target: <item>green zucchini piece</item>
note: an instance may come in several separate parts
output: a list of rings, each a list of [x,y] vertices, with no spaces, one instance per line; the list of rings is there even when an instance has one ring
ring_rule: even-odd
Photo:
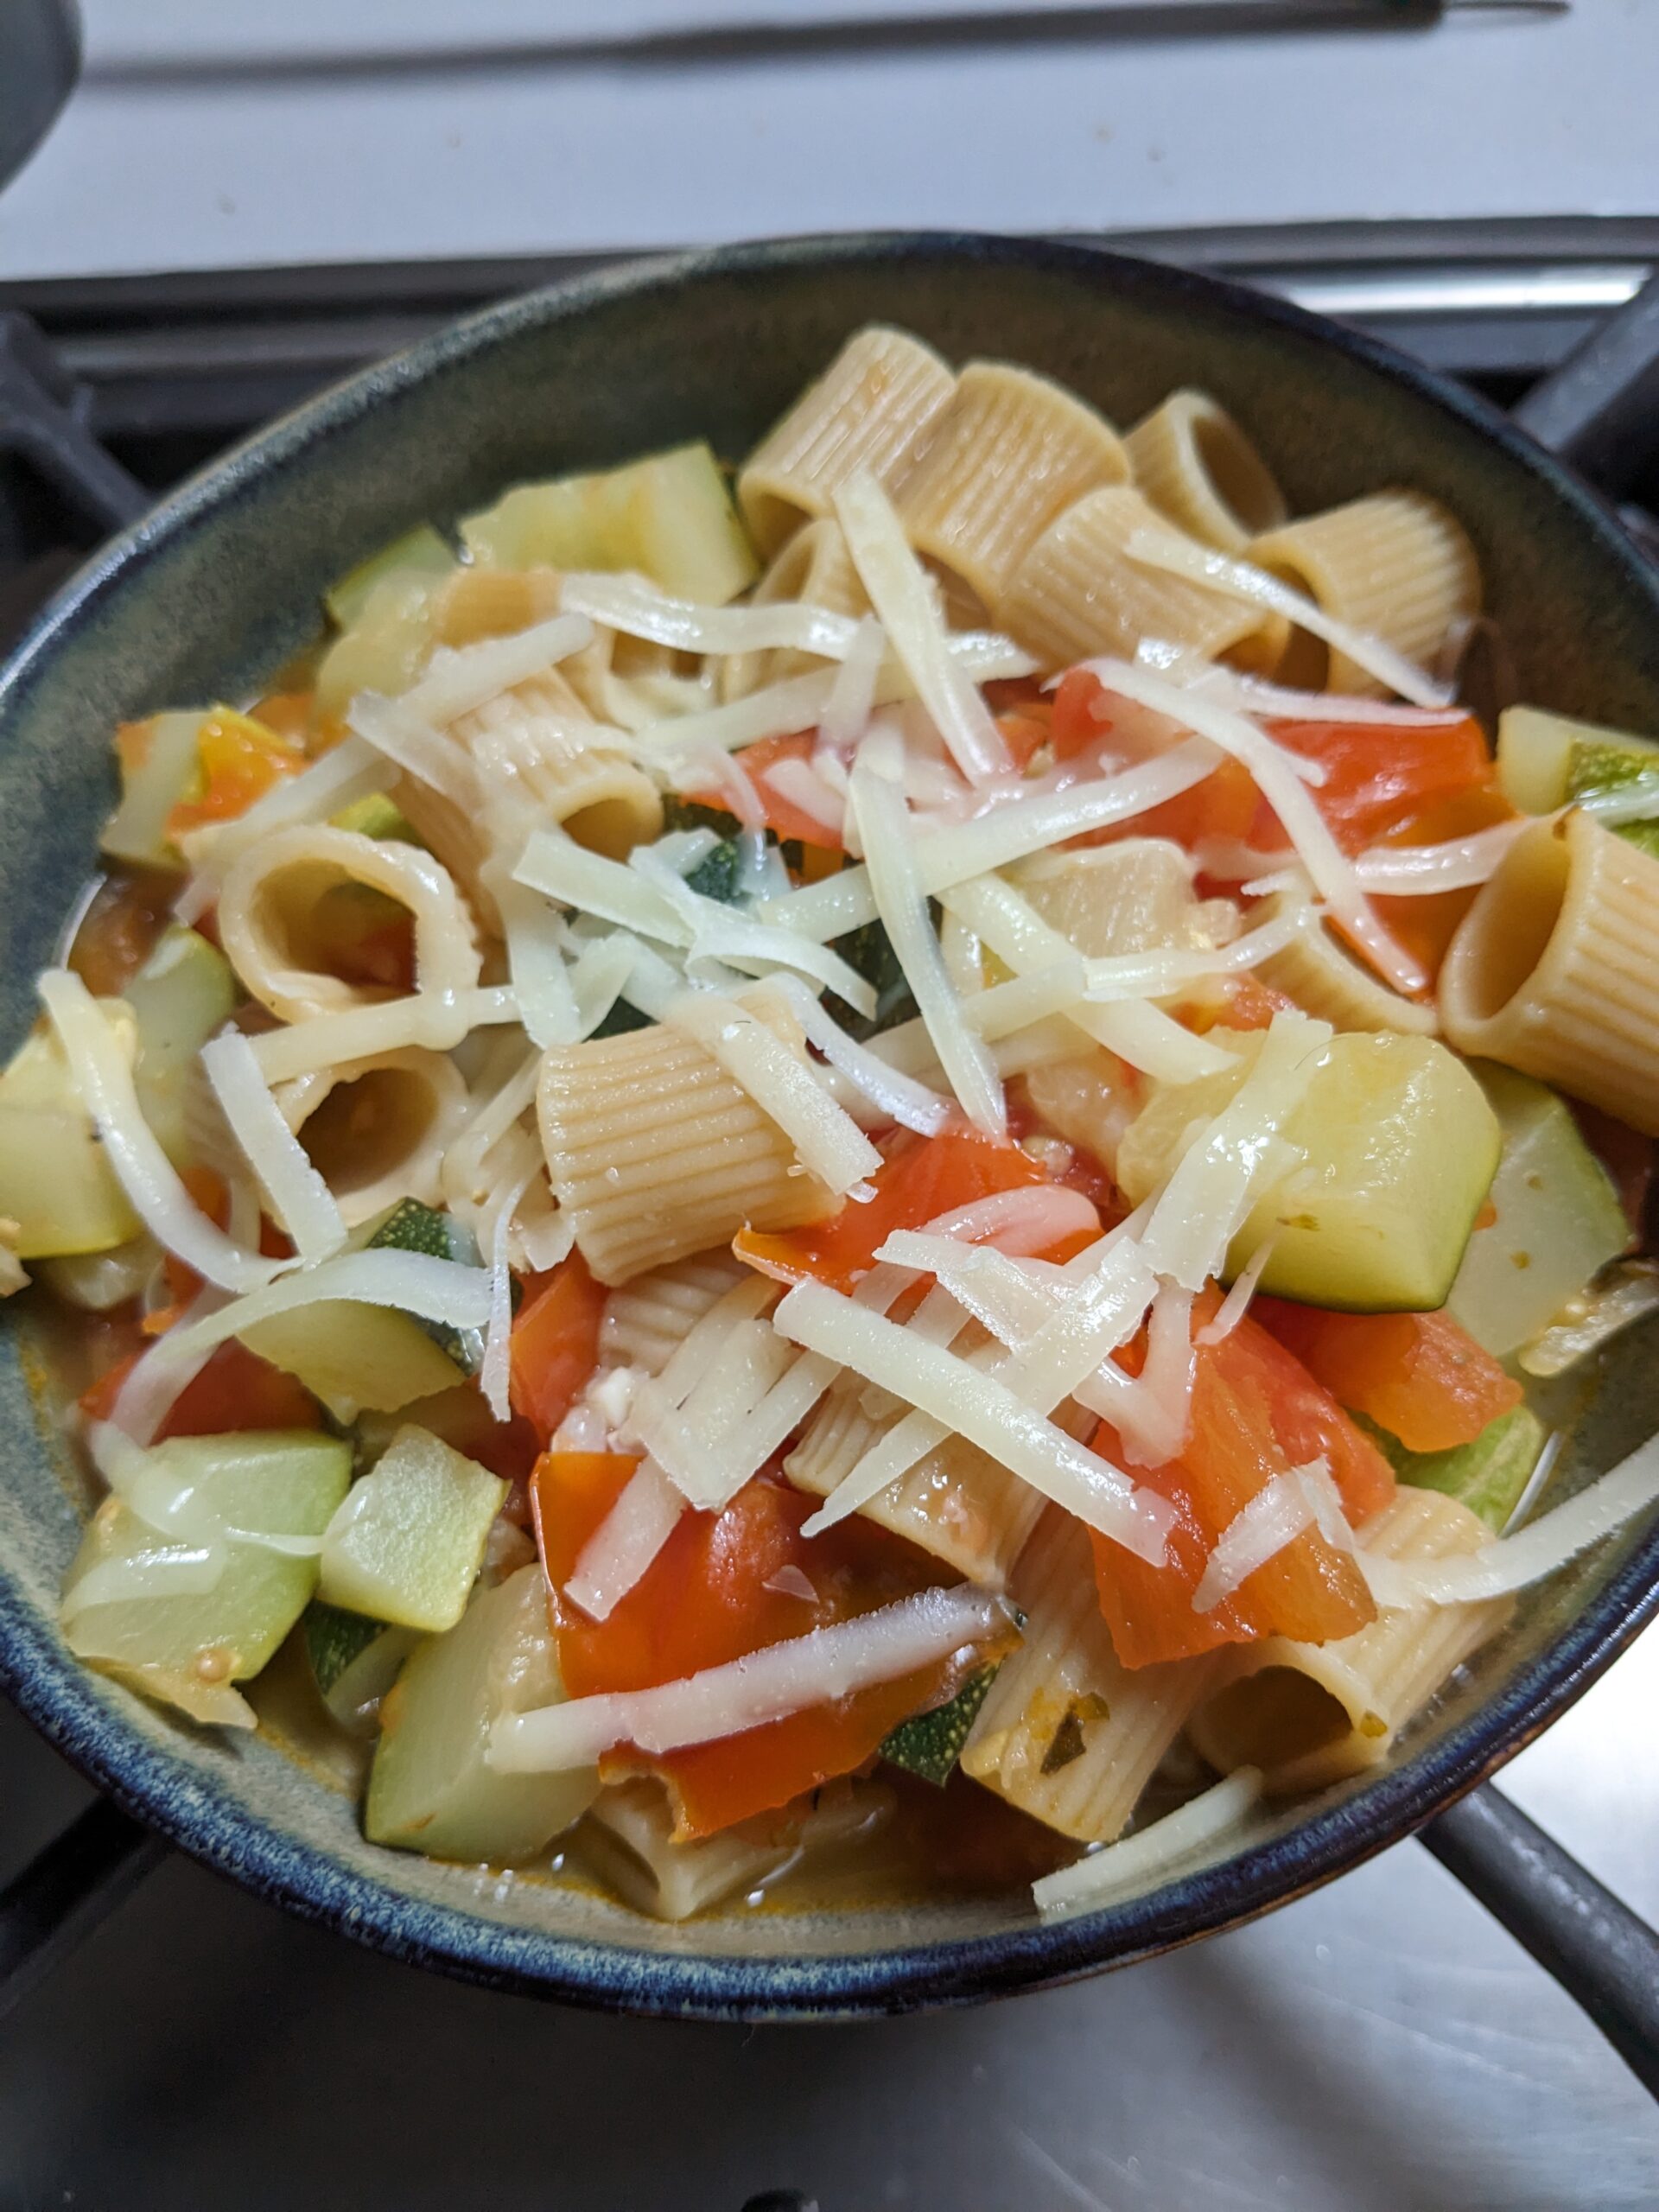
[[[876,993],[875,1014],[868,1017],[838,1001],[831,1001],[836,1017],[855,1039],[863,1041],[916,1016],[918,1010],[908,981],[881,921],[874,919],[833,942],[830,947],[872,986]],[[930,916],[937,930],[942,912],[937,901],[929,900]]]
[[[1630,1241],[1630,1224],[1608,1174],[1584,1140],[1566,1102],[1542,1084],[1496,1064],[1480,1063],[1472,1068],[1500,1122],[1503,1151],[1489,1194],[1497,1218],[1472,1234],[1446,1303],[1454,1318],[1494,1357],[1506,1357],[1542,1331],[1606,1263],[1625,1250]]]
[[[1268,1235],[1274,1246],[1260,1281],[1264,1291],[1305,1302],[1350,1311],[1421,1311],[1444,1305],[1499,1160],[1501,1138],[1497,1118],[1475,1077],[1438,1041],[1417,1036],[1354,1033],[1336,1035],[1320,1055],[1307,1090],[1280,1133],[1300,1157],[1255,1203],[1230,1247],[1224,1277],[1236,1276]],[[1189,1084],[1160,1086],[1124,1135],[1116,1160],[1116,1179],[1135,1204],[1159,1185],[1179,1158],[1190,1128],[1220,1111],[1241,1084],[1265,1033],[1215,1031],[1212,1037],[1241,1057],[1235,1067]]]
[[[1438,1452],[1415,1452],[1363,1416],[1354,1416],[1382,1447],[1401,1483],[1439,1491],[1468,1506],[1497,1533],[1505,1529],[1536,1468],[1548,1435],[1543,1425],[1529,1408],[1522,1404],[1497,1417],[1471,1443]]]
[[[446,1630],[460,1620],[481,1565],[488,1532],[509,1485],[435,1436],[411,1424],[402,1427],[372,1471],[353,1485],[326,1531],[321,1560],[321,1593],[327,1603],[398,1625],[429,1631]]]
[[[1620,730],[1573,720],[1538,709],[1519,706],[1506,709],[1500,717],[1497,759],[1499,780],[1508,798],[1525,813],[1544,814],[1570,802],[1652,782],[1653,817],[1617,824],[1618,833],[1649,853],[1659,854],[1659,743]]]
[[[312,1674],[323,1702],[338,1725],[354,1732],[365,1732],[373,1723],[376,1709],[419,1639],[416,1631],[379,1622],[314,1599],[302,1615],[301,1628]]]
[[[756,580],[760,565],[734,506],[724,475],[708,445],[698,443],[673,449],[608,472],[518,486],[490,508],[462,520],[460,534],[476,562],[512,569],[546,565],[563,570],[636,570],[671,594],[709,605],[724,605]]]
[[[318,669],[315,694],[315,709],[322,716],[344,715],[354,696],[366,690],[394,696],[409,689],[421,673],[435,642],[434,578],[405,573],[392,575],[372,588],[352,626],[342,632],[325,654]]]
[[[123,782],[122,799],[100,835],[100,849],[109,857],[138,866],[178,869],[182,864],[180,854],[166,836],[166,823],[173,806],[198,785],[201,772],[197,740],[208,709],[162,713],[122,730],[116,741]]]
[[[330,826],[350,830],[382,842],[398,842],[421,846],[424,843],[409,820],[391,798],[383,793],[372,793],[348,804],[329,818]]]
[[[948,1703],[906,1719],[893,1730],[879,1746],[880,1758],[942,1789],[954,1769],[998,1670],[997,1663],[976,1670]]]
[[[457,1627],[419,1643],[381,1707],[381,1730],[367,1791],[364,1827],[370,1841],[468,1863],[513,1864],[532,1857],[582,1815],[599,1792],[597,1770],[542,1775],[499,1774],[486,1763],[490,1729],[499,1717],[559,1701],[563,1694],[548,1618],[545,1583],[538,1566],[530,1565],[499,1585],[477,1591]]]
[[[474,1267],[480,1263],[477,1242],[468,1230],[450,1214],[428,1206],[411,1198],[398,1201],[361,1240],[368,1248],[410,1250]],[[421,1319],[417,1323],[466,1374],[476,1374],[483,1362],[482,1332]]]
[[[188,1164],[191,1150],[185,1119],[185,1085],[201,1048],[230,1018],[240,995],[227,960],[208,940],[192,929],[175,925],[164,931],[148,959],[128,986],[125,995],[137,1022],[138,1049],[134,1080],[144,1116],[175,1166]]]
[[[423,522],[351,569],[324,594],[324,603],[330,618],[340,631],[349,630],[362,616],[374,591],[389,581],[441,581],[458,565],[452,548],[432,525]]]
[[[143,1226],[111,1167],[88,1112],[81,1103],[55,1033],[44,1027],[31,1033],[0,1076],[0,1215],[18,1224],[18,1236],[6,1240],[22,1260],[104,1253],[132,1241]],[[129,1061],[137,1058],[137,1024],[124,1001],[99,1001]]]
[[[363,1410],[394,1411],[463,1382],[463,1370],[442,1349],[422,1323],[405,1313],[356,1301],[325,1300],[253,1323],[238,1333],[246,1348],[296,1376],[341,1424],[349,1426]]]
[[[211,1587],[188,1587],[189,1567],[170,1567],[164,1554],[200,1551],[194,1540],[157,1533],[118,1496],[105,1499],[87,1527],[63,1592],[64,1632],[70,1649],[92,1663],[182,1675],[211,1686],[244,1680],[259,1673],[302,1613],[317,1585],[318,1562],[314,1556],[293,1557],[255,1541],[224,1538],[226,1564]],[[251,1432],[172,1440],[152,1448],[149,1463],[159,1483],[222,1525],[280,1536],[320,1538],[346,1491],[350,1471],[349,1447],[337,1440],[302,1432]]]

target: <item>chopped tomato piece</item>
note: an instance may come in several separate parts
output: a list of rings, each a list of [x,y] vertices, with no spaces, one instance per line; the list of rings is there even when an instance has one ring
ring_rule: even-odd
[[[1367,1586],[1352,1559],[1309,1527],[1205,1613],[1194,1611],[1192,1599],[1212,1549],[1240,1511],[1275,1476],[1324,1455],[1351,1520],[1363,1520],[1392,1495],[1395,1480],[1386,1461],[1320,1385],[1248,1315],[1221,1343],[1198,1349],[1187,1443],[1179,1458],[1156,1469],[1134,1469],[1135,1477],[1172,1503],[1178,1515],[1162,1567],[1152,1567],[1098,1534],[1092,1535],[1100,1601],[1120,1660],[1131,1669],[1275,1634],[1322,1643],[1353,1633],[1376,1618]],[[1095,1447],[1122,1465],[1121,1442],[1109,1425],[1102,1423]],[[1195,1328],[1216,1308],[1213,1296],[1195,1307]]]
[[[1070,759],[1088,748],[1111,728],[1107,690],[1097,676],[1084,669],[1074,669],[1065,673],[1052,695],[1051,735],[1056,761]]]
[[[1184,1017],[1197,1033],[1204,1033],[1218,1023],[1230,1028],[1243,1030],[1266,1029],[1278,1012],[1296,1009],[1294,999],[1252,975],[1247,974],[1230,979],[1225,1000],[1195,1008]]]
[[[306,765],[306,756],[296,745],[253,718],[221,707],[205,718],[197,738],[202,785],[195,796],[178,801],[169,811],[165,830],[169,840],[201,824],[220,823],[239,817],[274,784],[299,772]]]
[[[531,1288],[513,1324],[511,1338],[509,1395],[512,1410],[530,1422],[544,1448],[597,1363],[599,1332],[607,1293],[592,1276],[581,1253],[575,1251]]]
[[[997,1192],[1041,1185],[1046,1179],[1040,1166],[1014,1144],[963,1130],[927,1138],[903,1134],[871,1179],[876,1194],[864,1203],[850,1199],[826,1219],[779,1235],[741,1230],[733,1243],[736,1255],[764,1272],[793,1282],[811,1277],[847,1293],[874,1265],[874,1252],[896,1229],[917,1229],[940,1215]]]
[[[799,1532],[817,1503],[766,1475],[752,1479],[721,1514],[687,1510],[645,1574],[602,1624],[591,1622],[561,1595],[583,1548],[621,1493],[638,1463],[626,1456],[547,1453],[537,1464],[531,1491],[563,1678],[571,1695],[631,1690],[673,1681],[905,1597],[941,1578],[936,1566],[918,1551],[855,1516],[810,1542]],[[701,1836],[784,1804],[825,1781],[864,1765],[899,1720],[952,1693],[956,1673],[948,1662],[722,1739],[652,1758],[623,1749],[601,1764],[608,1776],[644,1768],[668,1782],[681,1840]],[[812,1584],[810,1599],[777,1586],[786,1567]]]
[[[150,956],[163,929],[168,925],[178,889],[177,875],[163,873],[130,874],[124,870],[104,879],[92,894],[75,932],[68,963],[96,997],[118,996]]]
[[[1408,724],[1273,719],[1265,727],[1279,746],[1323,767],[1325,780],[1313,791],[1316,804],[1343,849],[1351,855],[1391,836],[1410,831],[1410,842],[1428,842],[1460,832],[1452,829],[1421,835],[1417,825],[1447,803],[1496,791],[1495,766],[1480,726],[1474,718],[1454,709],[1441,718]],[[1288,842],[1266,807],[1254,842],[1266,849]]]
[[[218,1347],[198,1375],[186,1387],[158,1428],[156,1439],[228,1433],[251,1430],[315,1429],[322,1426],[320,1407],[297,1379],[253,1354],[234,1338]],[[139,1356],[136,1353],[105,1372],[81,1397],[80,1407],[91,1421],[108,1420],[123,1382]]]
[[[1494,1420],[1521,1402],[1522,1389],[1447,1312],[1365,1314],[1332,1312],[1265,1298],[1253,1308],[1257,1318],[1344,1406],[1366,1415],[1415,1452],[1434,1452],[1471,1442]]]
[[[817,741],[814,732],[762,739],[740,750],[734,757],[753,785],[762,806],[766,824],[782,840],[797,840],[820,851],[840,852],[839,840],[831,834],[825,821],[797,804],[775,785],[767,772],[779,764],[790,761],[810,762]],[[697,803],[721,809],[728,807],[729,796],[716,786],[690,791],[685,795]]]

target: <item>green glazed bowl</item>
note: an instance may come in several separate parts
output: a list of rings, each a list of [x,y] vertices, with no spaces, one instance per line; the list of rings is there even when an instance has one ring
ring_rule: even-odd
[[[33,985],[93,863],[97,829],[112,798],[112,725],[183,700],[245,696],[315,635],[320,592],[346,569],[423,518],[445,524],[522,479],[609,464],[697,436],[739,457],[855,328],[874,319],[910,327],[951,357],[1006,356],[1050,373],[1124,423],[1179,385],[1204,385],[1249,425],[1299,511],[1402,483],[1443,499],[1469,528],[1527,697],[1584,716],[1659,734],[1659,588],[1607,512],[1484,403],[1370,342],[1275,302],[1158,265],[1020,239],[922,235],[786,241],[637,264],[500,305],[356,378],[243,446],[97,556],[47,612],[0,677],[0,1046],[9,1053],[35,1014]],[[470,1979],[621,2010],[715,2018],[842,2018],[985,1997],[1128,1962],[1253,1916],[1331,1878],[1404,1835],[1509,1758],[1570,1702],[1649,1617],[1659,1580],[1659,1536],[1637,1527],[1540,1588],[1382,1769],[1299,1808],[1264,1811],[1230,1859],[1071,1922],[1039,1927],[1026,1895],[855,1911],[734,1914],[669,1929],[597,1897],[389,1853],[363,1840],[353,1802],[267,1738],[209,1735],[152,1708],[75,1662],[54,1627],[56,1591],[87,1502],[85,1480],[39,1409],[39,1351],[22,1313],[0,1345],[0,1679],[38,1727],[105,1790],[188,1851],[265,1897],[385,1950]],[[1623,1339],[1571,1450],[1567,1484],[1605,1467],[1659,1427],[1649,1337]]]

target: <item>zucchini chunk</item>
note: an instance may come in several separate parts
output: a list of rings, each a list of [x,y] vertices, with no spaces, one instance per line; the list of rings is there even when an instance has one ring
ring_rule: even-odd
[[[174,924],[162,933],[149,957],[126,988],[125,998],[137,1020],[138,1047],[134,1081],[143,1116],[175,1166],[189,1164],[192,1150],[185,1122],[185,1084],[200,1049],[232,1016],[239,994],[229,963],[213,945],[194,930]]]
[[[490,1528],[509,1485],[426,1431],[410,1424],[400,1430],[373,1470],[353,1486],[328,1526],[322,1549],[321,1592],[327,1604],[415,1630],[442,1632],[459,1622],[480,1567]]]
[[[30,1035],[0,1076],[0,1215],[18,1224],[19,1236],[9,1241],[21,1259],[98,1254],[130,1243],[143,1226],[111,1167],[89,1114],[81,1103],[55,1033],[44,1027]],[[124,1001],[100,1001],[127,1058],[137,1059],[138,1025]]]
[[[584,1814],[599,1792],[597,1770],[544,1775],[498,1773],[486,1760],[490,1729],[498,1717],[559,1701],[563,1694],[547,1612],[546,1587],[539,1566],[527,1565],[501,1584],[477,1591],[457,1627],[419,1643],[381,1707],[382,1731],[369,1781],[364,1827],[370,1841],[459,1861],[513,1864],[532,1857]]]
[[[333,623],[342,632],[351,629],[364,613],[373,592],[391,580],[434,582],[448,576],[457,564],[453,549],[432,525],[423,522],[353,568],[324,594],[324,606]]]
[[[388,1624],[313,1599],[300,1623],[308,1659],[320,1694],[335,1723],[356,1734],[372,1732],[380,1702],[419,1638],[416,1631]]]
[[[1383,1451],[1401,1483],[1439,1491],[1464,1503],[1498,1534],[1507,1527],[1537,1466],[1547,1438],[1543,1425],[1529,1408],[1522,1404],[1498,1416],[1471,1442],[1437,1452],[1414,1452],[1364,1416],[1355,1416]]]

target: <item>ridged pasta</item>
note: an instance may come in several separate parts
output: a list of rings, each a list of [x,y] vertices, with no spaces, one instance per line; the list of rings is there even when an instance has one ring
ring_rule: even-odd
[[[562,579],[556,569],[543,567],[516,571],[471,564],[459,567],[444,582],[432,602],[436,643],[456,649],[486,639],[517,634],[558,613]]]
[[[1358,1634],[1319,1646],[1276,1637],[1239,1649],[1222,1663],[1228,1679],[1199,1705],[1188,1727],[1192,1742],[1207,1760],[1224,1772],[1245,1763],[1261,1767],[1268,1790],[1282,1794],[1319,1788],[1382,1762],[1397,1735],[1459,1666],[1501,1628],[1513,1608],[1505,1597],[1479,1603],[1387,1610]],[[1389,1560],[1431,1560],[1472,1553],[1491,1540],[1487,1527],[1461,1503],[1440,1493],[1402,1485],[1394,1500],[1362,1532],[1366,1548]]]
[[[602,1363],[635,1367],[658,1376],[693,1328],[747,1272],[729,1254],[711,1251],[637,1277],[608,1297],[601,1325],[600,1354]]]
[[[1242,553],[1251,539],[1279,526],[1288,516],[1285,498],[1265,461],[1234,418],[1208,393],[1186,388],[1173,393],[1124,435],[1136,486],[1154,506],[1198,540],[1230,553]]]
[[[1170,524],[1134,486],[1112,484],[1069,505],[1031,543],[1012,574],[996,609],[1000,623],[1047,668],[1059,668],[1100,653],[1132,658],[1141,641],[1149,637],[1255,672],[1278,664],[1289,632],[1285,618],[1131,559],[1125,549],[1137,531],[1155,530],[1167,535]]]
[[[907,334],[878,325],[859,332],[754,450],[737,478],[738,501],[751,537],[764,555],[772,556],[804,521],[830,513],[836,489],[861,470],[887,487],[894,485],[950,396],[955,380],[949,367],[929,348]]]
[[[961,1758],[963,1771],[1044,1824],[1084,1842],[1109,1842],[1124,1829],[1149,1779],[1214,1675],[1211,1662],[1188,1661],[1128,1671],[1119,1663],[1097,1599],[1090,1545],[1081,1523],[1051,1506],[1015,1571],[1013,1592],[1027,1617],[1022,1646],[999,1669]]]
[[[1199,901],[1192,888],[1191,865],[1179,846],[1162,839],[1131,838],[1103,846],[1038,855],[1010,869],[1011,878],[1039,915],[1087,957],[1107,957],[1151,950],[1202,949],[1230,941],[1241,920],[1237,906],[1227,899]]]
[[[1310,915],[1303,934],[1260,963],[1255,972],[1262,982],[1291,996],[1306,1013],[1329,1021],[1338,1030],[1433,1034],[1439,1025],[1434,1006],[1409,1000],[1385,986],[1345,950],[1324,921]],[[1292,910],[1298,902],[1293,893],[1274,893],[1257,912],[1254,918],[1262,924]]]
[[[218,907],[219,940],[239,979],[258,1001],[289,1022],[400,996],[400,988],[346,982],[329,966],[347,942],[347,923],[362,923],[365,896],[393,902],[413,917],[416,980],[422,991],[459,992],[477,985],[481,962],[471,918],[450,875],[433,855],[402,842],[381,841],[334,827],[317,825],[276,830],[251,843],[234,861],[224,880]]]
[[[861,1509],[864,1516],[948,1563],[973,1581],[999,1586],[1005,1583],[1042,1510],[1043,1498],[1017,1477],[966,1440],[952,1435]],[[907,1409],[867,1389],[861,1377],[849,1373],[831,1385],[784,1465],[791,1483],[816,1496],[826,1497]]]
[[[405,1196],[432,1205],[440,1198],[442,1158],[467,1112],[467,1087],[454,1063],[446,1055],[416,1047],[331,1065],[278,1086],[278,1106],[334,1194],[347,1226],[356,1226]]]
[[[1122,442],[1110,424],[1069,391],[1030,372],[997,362],[969,363],[899,491],[896,505],[913,545],[954,583],[1001,623],[1004,595],[1023,556],[1056,516],[1096,487],[1123,483],[1130,472]]]
[[[869,601],[837,521],[823,517],[802,528],[785,543],[752,594],[751,605],[800,602],[857,619],[869,612]],[[720,663],[720,690],[722,701],[741,697],[764,683],[779,682],[823,663],[799,649],[779,648],[726,656]]]
[[[1479,611],[1482,583],[1474,551],[1461,525],[1442,505],[1421,493],[1393,489],[1292,522],[1252,540],[1247,556],[1312,598],[1325,613],[1383,639],[1420,666],[1433,666],[1454,626]],[[1286,683],[1348,693],[1377,693],[1382,687],[1346,657],[1300,629],[1294,631],[1278,671]]]
[[[1659,1001],[1653,981],[1654,947],[1659,934],[1659,861],[1576,809],[1559,822],[1542,821],[1517,839],[1463,920],[1448,951],[1438,981],[1440,1021],[1447,1037],[1462,1052],[1503,1061],[1605,1109],[1649,1135],[1659,1134]]]
[[[597,1280],[612,1286],[724,1243],[746,1225],[770,1231],[796,1226],[836,1210],[827,1187],[802,1167],[787,1137],[701,1043],[675,1027],[653,1026],[643,1031],[546,1052],[538,1088],[538,1117],[553,1189],[572,1219],[577,1243]],[[752,1010],[804,1056],[799,1029],[772,995],[757,995]]]

